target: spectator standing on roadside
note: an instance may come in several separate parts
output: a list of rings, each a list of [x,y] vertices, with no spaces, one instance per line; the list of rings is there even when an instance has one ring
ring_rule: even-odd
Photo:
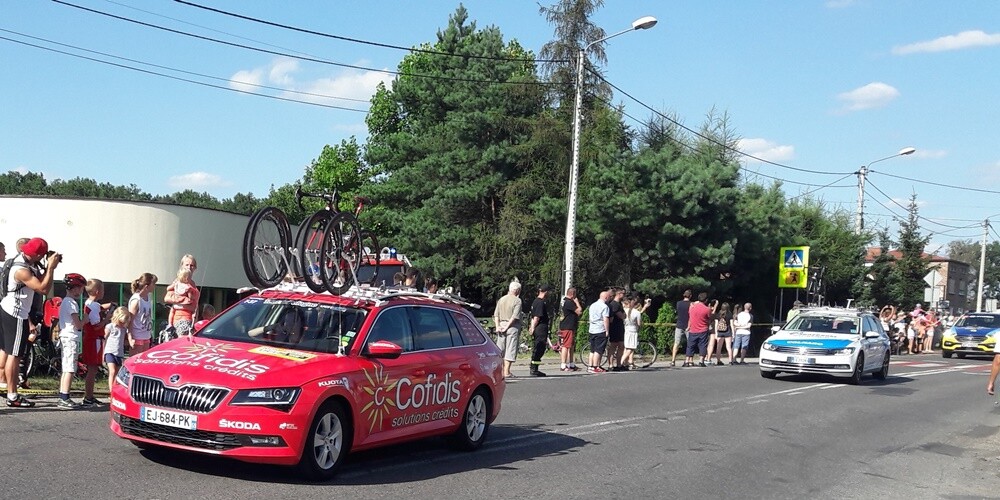
[[[608,302],[610,323],[610,328],[608,334],[608,351],[607,356],[609,369],[612,371],[617,371],[621,370],[621,358],[624,352],[624,340],[625,330],[624,323],[625,317],[624,308],[622,304],[625,295],[624,289],[618,288],[612,288],[613,298]]]
[[[721,357],[723,347],[725,346],[730,366],[734,360],[732,342],[733,340],[732,315],[730,311],[730,307],[728,303],[723,303],[720,308],[714,319],[715,326],[716,346],[714,352],[717,366],[724,366]]]
[[[89,279],[86,284],[85,291],[88,297],[84,305],[83,318],[83,340],[81,344],[81,360],[87,367],[87,373],[85,379],[85,395],[80,405],[87,407],[104,404],[94,397],[94,388],[99,368],[103,360],[105,333],[105,312],[112,307],[111,303],[101,305],[100,301],[104,296],[104,283],[98,279]]]
[[[418,284],[420,280],[420,271],[413,267],[410,267],[406,272],[405,277],[404,286],[408,288],[417,288]]]
[[[669,366],[675,366],[676,359],[681,340],[686,340],[689,323],[689,309],[692,292],[690,289],[683,292],[683,300],[676,302],[676,323],[673,341],[671,362]]]
[[[700,356],[700,360],[697,366],[706,367],[705,361],[707,354],[707,346],[712,317],[712,312],[707,303],[707,292],[701,292],[698,296],[698,300],[691,303],[689,310],[688,341],[686,352],[686,359],[683,366],[694,366],[693,358],[696,351]]]
[[[752,306],[749,302],[744,304],[743,310],[737,314],[733,323],[734,331],[734,340],[733,347],[740,359],[738,363],[734,361],[733,363],[742,365],[746,364],[745,360],[746,352],[748,348],[751,334],[751,328],[753,321],[752,312]]]
[[[505,379],[512,377],[511,368],[516,359],[521,327],[522,301],[519,296],[521,289],[521,285],[515,277],[508,287],[508,293],[499,300],[496,306],[493,318],[497,337],[495,341],[503,354],[503,368],[502,372]]]
[[[205,321],[213,319],[217,315],[215,307],[211,304],[205,303],[201,310],[200,318]]]
[[[624,341],[624,353],[622,357],[622,368],[627,370],[635,367],[634,362],[634,353],[638,346],[639,331],[642,324],[641,316],[648,307],[652,300],[647,298],[641,309],[639,298],[635,296],[631,296],[625,299],[625,315],[624,326],[625,330]]]
[[[928,353],[933,353],[933,347],[937,329],[940,324],[936,312],[932,310],[933,311],[928,311],[924,318],[924,330],[925,334],[924,343],[921,350]]]
[[[611,291],[605,290],[600,293],[597,300],[588,307],[588,328],[589,334],[590,354],[588,360],[588,373],[603,373],[606,371],[600,367],[600,361],[607,348],[608,340],[608,332],[610,328],[610,311],[607,303],[611,295]]]
[[[86,286],[86,280],[81,274],[71,273],[64,277],[66,292],[60,306],[59,322],[60,328],[59,338],[61,343],[61,374],[58,392],[59,400],[56,408],[63,409],[75,409],[81,406],[70,398],[70,392],[72,380],[77,370],[78,350],[81,338],[83,323],[80,313],[79,299]]]
[[[544,284],[539,287],[538,294],[534,300],[531,307],[531,322],[530,329],[532,333],[533,345],[530,366],[530,376],[543,377],[547,375],[539,369],[541,363],[541,359],[547,348],[549,333],[550,321],[548,312],[545,303],[548,293],[553,289],[549,284]]]
[[[438,283],[436,279],[432,277],[429,277],[425,279],[424,287],[423,292],[432,294],[437,293],[438,289]]]
[[[132,320],[132,316],[127,307],[123,306],[119,306],[114,310],[108,323],[105,327],[105,333],[106,341],[103,355],[104,361],[107,365],[108,369],[108,388],[113,387],[114,381],[118,370],[122,365],[124,357],[124,347],[127,335],[127,330]]]
[[[176,280],[168,286],[163,298],[163,302],[171,307],[167,324],[173,327],[174,335],[190,335],[193,329],[193,325],[197,318],[198,307],[200,300],[200,292],[194,279],[194,274],[197,269],[197,262],[194,256],[186,253],[181,259]]]
[[[157,277],[150,273],[144,273],[131,283],[132,295],[129,300],[128,305],[129,312],[134,316],[129,329],[128,339],[130,348],[128,352],[132,355],[141,353],[149,348],[152,336],[152,305],[149,299],[149,294],[157,282]]]
[[[559,325],[558,335],[560,344],[560,353],[561,371],[577,371],[578,369],[572,359],[573,350],[575,345],[575,333],[577,329],[579,318],[582,313],[582,306],[576,292],[576,288],[570,287],[567,291],[562,303],[562,319]]]
[[[0,333],[3,355],[0,355],[7,383],[7,407],[33,407],[34,403],[17,394],[17,381],[20,358],[26,354],[26,349],[29,344],[28,338],[32,328],[29,322],[29,312],[36,293],[44,295],[50,290],[55,270],[61,262],[63,255],[53,252],[47,259],[47,267],[43,270],[38,263],[49,253],[47,241],[40,238],[33,238],[24,244],[18,256],[14,258],[5,287],[7,293],[0,302]]]
[[[785,322],[787,323],[791,321],[801,310],[803,303],[796,299],[793,303],[793,307],[787,312]],[[738,304],[735,305],[738,306]]]

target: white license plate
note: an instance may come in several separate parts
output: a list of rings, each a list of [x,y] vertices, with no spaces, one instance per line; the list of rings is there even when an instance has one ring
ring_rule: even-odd
[[[154,423],[177,428],[192,430],[197,430],[197,416],[195,415],[147,407],[140,407],[140,420],[146,422]]]
[[[963,342],[962,341],[961,346],[966,348],[971,347],[977,347],[978,344],[975,342]]]
[[[787,361],[788,363],[797,364],[815,364],[815,358],[811,358],[800,356],[790,356]]]

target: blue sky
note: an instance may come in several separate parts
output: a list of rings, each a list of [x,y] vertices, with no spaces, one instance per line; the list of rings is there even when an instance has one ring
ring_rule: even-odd
[[[889,225],[913,192],[917,195],[925,232],[935,233],[929,250],[956,238],[981,238],[982,227],[967,227],[987,217],[1000,217],[1000,152],[999,148],[1000,8],[995,1],[832,0],[650,1],[610,1],[592,19],[610,34],[625,28],[636,18],[650,14],[660,20],[653,29],[625,34],[607,42],[606,79],[651,107],[671,114],[697,129],[710,109],[727,113],[745,152],[801,171],[746,159],[747,172],[785,179],[789,197],[832,184],[814,193],[828,203],[854,212],[857,201],[856,172],[860,166],[914,146],[916,153],[873,164],[866,195],[866,226]],[[224,198],[243,191],[265,196],[270,186],[293,182],[323,147],[353,135],[365,139],[364,113],[263,98],[111,66],[0,39],[0,60],[5,70],[0,82],[0,170],[39,171],[49,179],[83,176],[117,184],[133,184],[156,195],[190,188]],[[391,81],[391,75],[308,62],[214,43],[114,19],[48,0],[1,0],[0,37],[227,88],[362,110],[378,81]],[[330,34],[407,47],[432,41],[459,3],[452,1],[395,2],[194,0],[203,5]],[[199,35],[363,67],[394,70],[406,52],[309,35],[229,17],[171,1],[64,0],[75,5]],[[554,34],[533,1],[464,1],[478,27],[494,26],[536,53]],[[650,111],[623,95],[614,96],[634,118],[646,119]],[[159,68],[85,52],[81,48],[165,67]],[[981,190],[946,188],[929,182]],[[331,99],[306,93],[355,99]]]

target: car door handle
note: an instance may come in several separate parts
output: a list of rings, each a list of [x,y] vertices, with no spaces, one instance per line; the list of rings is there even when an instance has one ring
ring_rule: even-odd
[[[459,367],[462,371],[463,370],[467,371],[472,369],[472,365],[468,363],[462,363],[464,364],[460,364]]]
[[[421,377],[425,376],[427,372],[425,371],[427,370],[416,370],[413,374],[417,377]]]

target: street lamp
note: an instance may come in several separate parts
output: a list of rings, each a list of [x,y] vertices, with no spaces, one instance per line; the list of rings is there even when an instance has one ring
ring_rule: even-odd
[[[573,130],[572,159],[569,183],[569,194],[564,256],[564,294],[572,285],[575,243],[576,205],[579,169],[580,126],[581,116],[585,54],[592,46],[628,32],[652,28],[657,22],[657,18],[650,16],[646,16],[633,21],[630,28],[591,42],[579,50],[577,64],[577,75]]]
[[[855,233],[860,235],[863,229],[864,193],[865,180],[870,168],[873,164],[899,156],[910,155],[917,150],[912,147],[907,147],[902,149],[897,153],[871,162],[866,165],[861,166],[857,173],[858,179],[858,202],[855,229]]]

